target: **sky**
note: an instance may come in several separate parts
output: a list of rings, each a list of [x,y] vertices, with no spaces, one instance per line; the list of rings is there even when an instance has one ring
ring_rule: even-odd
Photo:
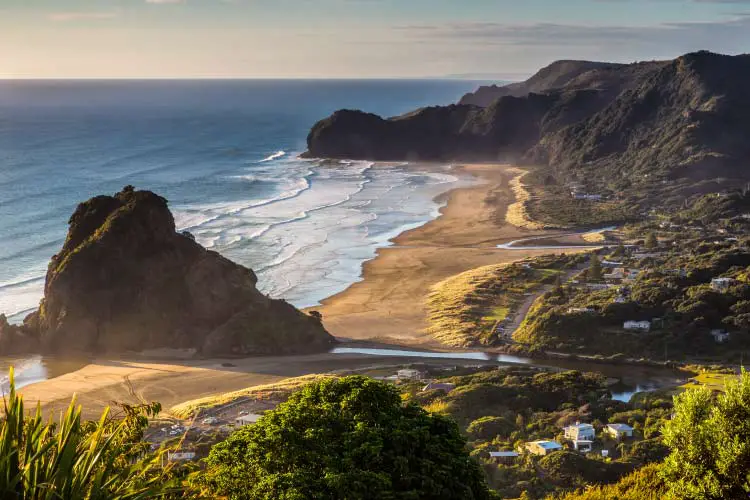
[[[520,79],[557,59],[583,59],[621,62],[673,58],[684,53],[702,49],[731,54],[750,52],[750,0],[0,0],[0,78],[362,78],[427,77],[492,75],[497,78]]]

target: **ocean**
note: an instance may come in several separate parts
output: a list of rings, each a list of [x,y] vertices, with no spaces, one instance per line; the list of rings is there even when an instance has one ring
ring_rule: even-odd
[[[167,198],[179,229],[191,232],[201,244],[257,272],[261,291],[301,307],[312,306],[360,279],[361,265],[398,233],[423,224],[438,215],[437,195],[469,181],[445,171],[402,165],[373,165],[367,162],[300,160],[307,134],[312,124],[339,108],[355,108],[390,116],[426,105],[449,104],[484,82],[452,80],[319,80],[250,81],[0,81],[0,311],[16,323],[37,306],[42,296],[46,265],[65,240],[68,219],[78,203],[98,194],[115,193],[128,184],[153,191]]]

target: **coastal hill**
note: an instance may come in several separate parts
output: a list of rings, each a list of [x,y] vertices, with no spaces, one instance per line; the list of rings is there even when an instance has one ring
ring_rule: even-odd
[[[257,277],[253,272],[196,243],[190,233],[178,233],[165,199],[149,191],[138,191],[129,186],[113,196],[97,196],[79,205],[70,219],[68,235],[62,249],[51,260],[47,272],[44,297],[38,310],[27,317],[22,327],[12,327],[0,321],[4,339],[24,337],[23,345],[27,350],[33,346],[45,352],[75,351],[94,352],[119,352],[158,348],[193,348],[205,355],[236,355],[304,352],[326,350],[334,340],[324,329],[319,318],[304,314],[283,300],[272,300],[256,289]]]
[[[623,65],[569,61],[553,64],[522,84],[483,90],[463,98],[461,104],[442,107],[429,107],[388,119],[357,111],[341,110],[315,124],[308,137],[308,156],[380,160],[419,160],[509,162],[550,167],[549,172],[557,185],[578,183],[607,192],[648,192],[651,199],[666,188],[674,199],[691,193],[712,191],[745,184],[750,178],[745,160],[750,156],[750,145],[745,136],[750,127],[750,55],[728,56],[703,51],[685,55],[671,61]]]

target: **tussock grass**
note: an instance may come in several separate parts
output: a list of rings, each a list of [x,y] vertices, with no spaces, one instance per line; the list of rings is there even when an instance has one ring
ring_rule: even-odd
[[[427,332],[442,343],[454,347],[467,347],[479,344],[491,344],[493,335],[492,328],[497,321],[505,318],[521,299],[522,295],[537,286],[540,278],[544,278],[546,273],[525,268],[516,264],[498,264],[473,269],[441,281],[433,286],[427,299],[427,305],[429,326]]]
[[[169,410],[169,414],[182,419],[195,418],[203,412],[216,409],[243,399],[284,400],[293,392],[310,383],[336,377],[335,375],[312,374],[299,377],[288,378],[276,383],[253,386],[240,390],[202,398],[188,401],[174,406]]]
[[[534,221],[528,212],[527,205],[531,198],[531,194],[527,189],[523,182],[523,178],[529,173],[525,172],[510,180],[509,185],[517,201],[508,206],[505,219],[507,223],[519,227],[532,230],[538,230],[545,229],[546,225]]]

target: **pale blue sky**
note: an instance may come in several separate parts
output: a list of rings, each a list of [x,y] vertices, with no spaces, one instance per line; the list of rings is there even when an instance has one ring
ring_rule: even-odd
[[[455,74],[492,73],[517,79],[556,59],[567,58],[627,61],[673,57],[688,51],[706,49],[728,53],[750,52],[750,0],[0,0],[0,77],[133,77],[417,77]]]

